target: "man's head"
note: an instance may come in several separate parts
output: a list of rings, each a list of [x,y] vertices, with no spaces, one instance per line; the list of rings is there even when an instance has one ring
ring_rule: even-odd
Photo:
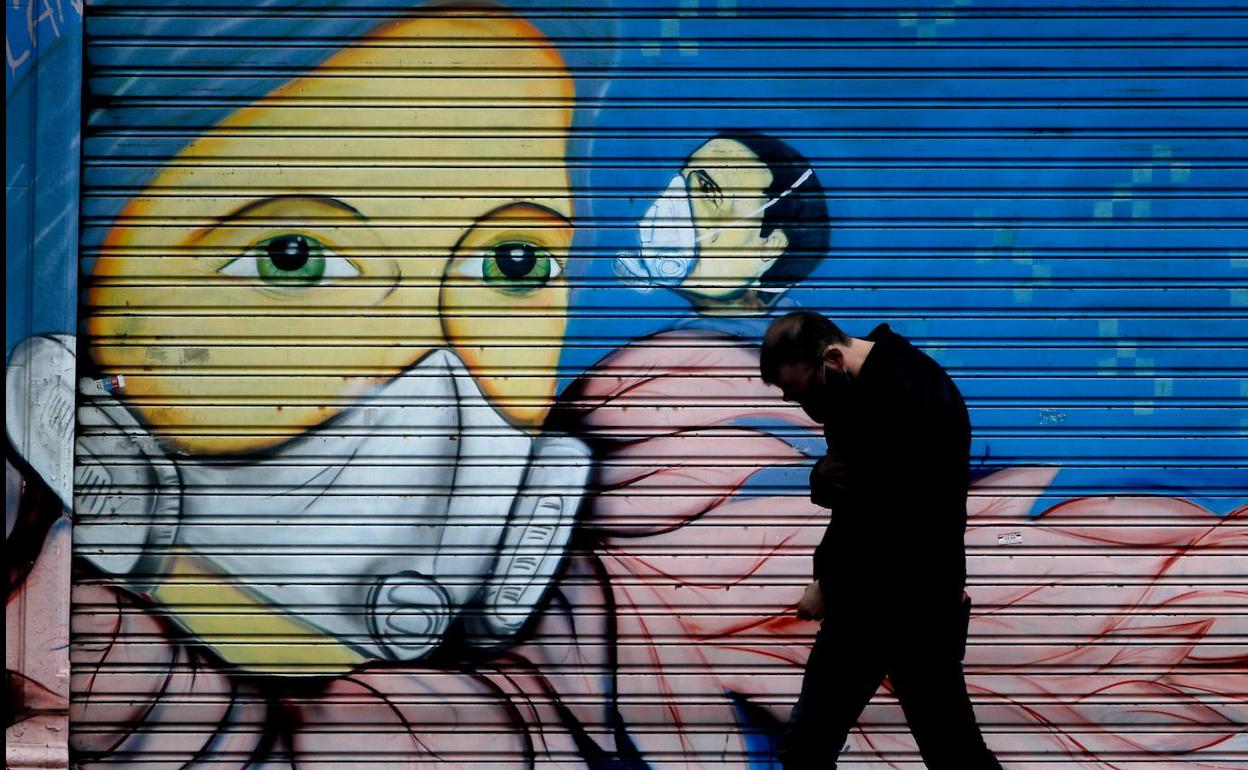
[[[784,401],[799,404],[811,418],[821,423],[826,422],[829,394],[825,392],[829,386],[849,381],[850,375],[845,354],[853,340],[833,323],[819,313],[800,311],[787,314],[772,323],[765,334],[760,355],[760,370],[763,381],[781,389]]]
[[[681,169],[641,221],[641,256],[623,258],[617,268],[623,277],[675,288],[699,306],[733,302],[754,291],[764,304],[809,274],[828,249],[828,216],[823,190],[807,159],[783,141],[757,132],[725,131],[702,144],[687,157]]]

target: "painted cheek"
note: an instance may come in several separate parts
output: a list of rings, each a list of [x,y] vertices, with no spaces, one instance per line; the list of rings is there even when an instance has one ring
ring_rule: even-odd
[[[281,302],[268,306],[265,296],[248,287],[219,285],[191,295],[116,286],[94,286],[88,293],[89,314],[86,324],[92,358],[106,374],[125,374],[127,382],[125,397],[137,402],[135,409],[150,428],[168,439],[176,449],[191,454],[235,453],[262,450],[307,431],[342,410],[343,398],[359,397],[413,365],[433,349],[447,346],[438,314],[438,287],[425,280],[421,286],[403,287],[392,269],[393,287],[371,301],[351,287],[314,289],[324,314],[302,318],[298,325],[276,323],[267,313],[282,310]],[[170,315],[197,306],[235,308],[236,314]],[[269,339],[269,345],[220,345],[213,341]],[[266,429],[253,435],[223,430],[236,425],[260,426]],[[293,375],[281,378],[251,373],[271,371],[276,366]],[[109,276],[121,274],[116,265],[101,264]],[[228,373],[205,378],[205,370],[223,370]],[[158,407],[144,401],[166,402]]]
[[[448,287],[443,291],[443,317],[449,343],[471,372],[487,398],[503,417],[519,428],[539,428],[551,407],[557,378],[556,371],[564,340],[568,291],[563,285],[541,289],[526,297],[507,297],[495,290],[482,287]]]

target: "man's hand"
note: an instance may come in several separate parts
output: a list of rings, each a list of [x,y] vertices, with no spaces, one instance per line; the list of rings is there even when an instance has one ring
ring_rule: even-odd
[[[797,607],[797,617],[802,620],[815,620],[820,621],[824,619],[826,611],[820,583],[816,580],[807,587]]]
[[[848,490],[848,470],[839,455],[831,450],[813,466],[810,478],[811,493],[810,498],[814,504],[827,508],[834,508],[836,503]]]

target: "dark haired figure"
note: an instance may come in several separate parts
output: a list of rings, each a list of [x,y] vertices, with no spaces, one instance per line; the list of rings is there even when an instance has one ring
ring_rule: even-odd
[[[616,274],[625,281],[647,287],[669,287],[688,299],[699,313],[707,315],[747,315],[767,312],[784,292],[807,276],[828,250],[828,210],[822,188],[808,160],[785,142],[758,132],[725,131],[702,144],[687,157],[682,168],[648,210],[640,225],[640,251],[620,256],[615,265]]]
[[[832,510],[832,520],[815,552],[814,578],[798,605],[798,617],[823,621],[807,663],[801,693],[792,713],[783,749],[786,770],[833,767],[849,731],[887,674],[929,770],[999,770],[1000,766],[984,744],[967,692],[962,667],[970,609],[966,583],[965,537],[971,432],[968,411],[955,383],[938,363],[882,323],[864,339],[852,338],[817,312],[795,312],[777,319],[765,333],[760,360],[761,377],[823,426],[829,452],[811,471],[811,501]]]

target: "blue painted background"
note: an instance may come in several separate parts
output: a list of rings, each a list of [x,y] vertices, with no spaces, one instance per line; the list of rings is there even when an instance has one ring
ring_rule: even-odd
[[[572,149],[582,204],[578,248],[583,258],[564,363],[569,377],[627,339],[680,324],[692,311],[671,292],[638,293],[613,281],[608,257],[635,244],[635,224],[686,154],[723,127],[756,129],[784,137],[812,161],[828,193],[834,233],[828,259],[788,299],[823,311],[859,335],[885,319],[949,366],[973,405],[977,456],[990,465],[1053,461],[1064,467],[1055,487],[1069,494],[1152,492],[1188,496],[1220,512],[1243,496],[1248,252],[1245,242],[1248,143],[1241,43],[1248,35],[1244,22],[1218,17],[1215,6],[1179,13],[1162,4],[1102,4],[1099,11],[1064,19],[1050,3],[913,2],[903,11],[888,3],[796,3],[777,13],[766,3],[683,1],[657,19],[649,4],[617,2],[614,20],[592,17],[581,23],[532,14],[552,38],[607,34],[606,45],[566,49],[573,69],[597,73],[578,82],[584,136]],[[6,79],[7,123],[6,350],[31,331],[73,331],[79,25],[71,12],[54,33],[46,18],[37,29],[41,47]],[[346,5],[286,3],[290,18],[162,17],[142,9],[92,22],[93,35],[292,36],[330,41],[357,34],[371,22],[337,16]],[[89,110],[84,135],[86,157],[156,159],[179,147],[117,132],[126,116],[150,120],[154,110],[107,111],[114,100],[160,96],[161,81],[88,80]],[[291,50],[140,47],[87,63],[88,79],[93,66],[244,58],[297,69],[322,59],[333,44]],[[87,200],[83,212],[87,253],[105,231],[116,202]],[[86,171],[86,185],[131,185],[147,172],[113,164]],[[238,96],[239,80],[176,82],[185,92]],[[168,116],[188,129],[210,125],[223,111],[200,107]],[[8,9],[10,35],[25,24],[24,10]],[[755,337],[761,325],[742,323],[732,330]],[[247,81],[258,93],[282,80]],[[329,11],[299,16],[300,6]]]

